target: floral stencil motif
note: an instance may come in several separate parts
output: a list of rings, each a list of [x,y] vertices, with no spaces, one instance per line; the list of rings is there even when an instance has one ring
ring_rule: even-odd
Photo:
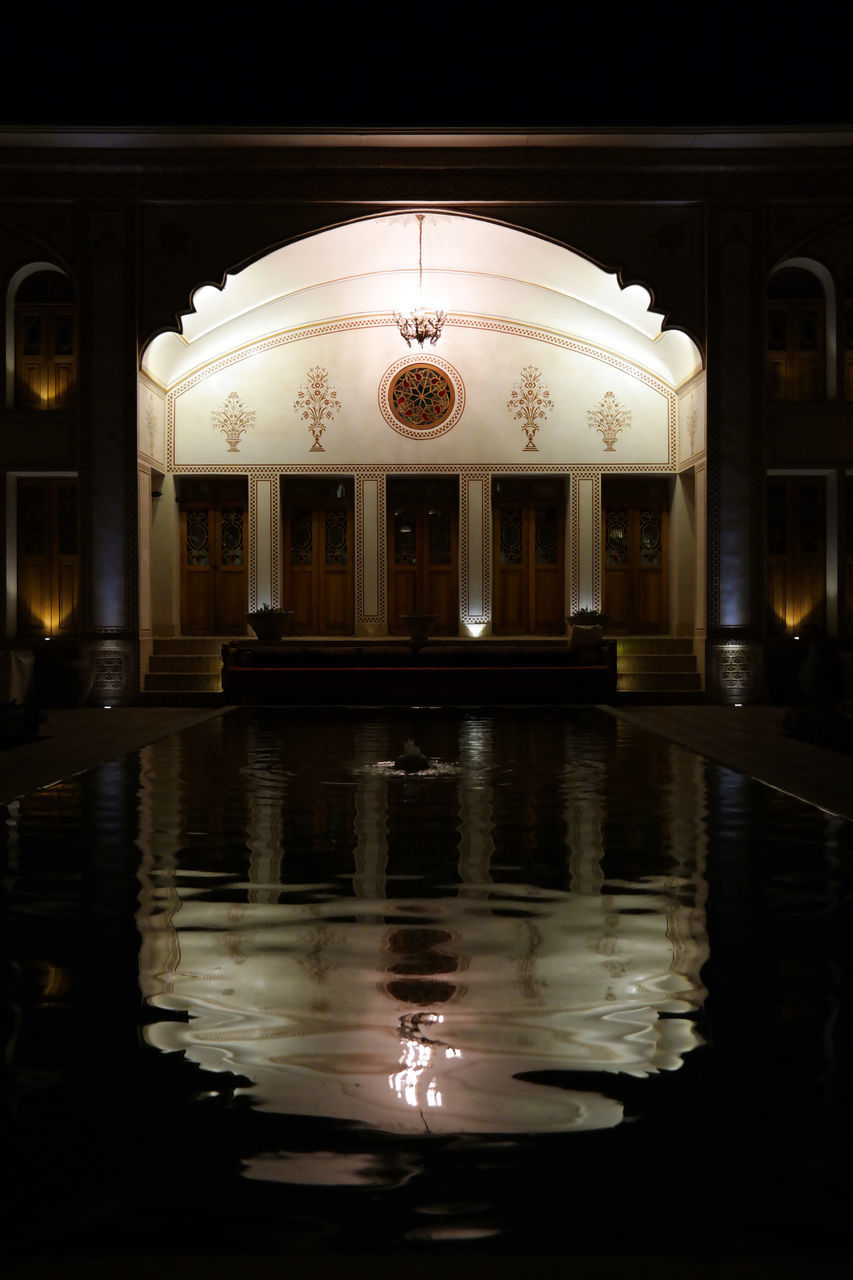
[[[336,390],[328,386],[329,375],[327,370],[319,365],[307,370],[307,380],[299,389],[293,408],[301,413],[301,419],[308,422],[314,441],[310,451],[325,451],[320,439],[326,428],[327,423],[333,420],[342,407],[338,399]]]
[[[157,429],[158,427],[158,416],[153,394],[148,390],[147,397],[145,423],[145,429],[148,441],[148,452],[151,457],[155,455]]]
[[[523,451],[539,451],[533,440],[542,422],[546,420],[554,406],[547,386],[540,384],[541,370],[533,365],[522,368],[520,381],[513,385],[506,407],[515,420],[520,420],[528,441]]]
[[[695,439],[697,424],[697,411],[695,405],[691,404],[688,416],[687,425],[687,430],[690,454],[691,456],[695,451]]]
[[[215,428],[223,432],[230,452],[239,452],[238,443],[247,430],[255,425],[256,411],[247,409],[236,391],[232,391],[227,397],[222,407],[211,412],[211,420]]]
[[[605,444],[605,451],[615,451],[615,442],[621,432],[631,425],[632,413],[621,405],[612,391],[607,391],[595,409],[587,411],[588,426],[601,434]]]

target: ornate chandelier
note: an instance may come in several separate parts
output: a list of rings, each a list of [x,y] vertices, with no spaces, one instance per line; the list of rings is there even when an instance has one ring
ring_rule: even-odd
[[[447,318],[444,309],[428,309],[422,299],[423,290],[422,283],[423,269],[422,264],[423,214],[417,214],[419,229],[419,275],[418,298],[411,312],[405,316],[398,312],[394,311],[394,319],[401,333],[409,348],[414,340],[422,347],[427,339],[434,346],[441,334],[442,326]]]

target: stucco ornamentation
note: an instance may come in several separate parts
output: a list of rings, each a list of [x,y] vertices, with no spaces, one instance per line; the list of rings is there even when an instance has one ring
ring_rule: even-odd
[[[379,406],[385,420],[394,430],[411,439],[431,439],[443,434],[457,423],[463,410],[465,397],[463,383],[457,371],[446,360],[430,355],[429,359],[414,361],[410,358],[399,359],[387,369],[380,382],[379,393]]]
[[[691,404],[687,419],[687,432],[689,444],[689,457],[695,453],[695,440],[697,425],[697,410],[695,404]]]
[[[632,412],[622,406],[612,391],[608,391],[604,395],[598,405],[587,411],[588,428],[597,430],[602,436],[605,446],[605,451],[615,451],[615,443],[620,433],[631,425]]]
[[[328,370],[318,365],[307,370],[306,380],[300,387],[292,407],[300,414],[301,420],[307,421],[314,440],[310,452],[326,451],[320,440],[328,423],[333,420],[342,407],[335,389],[330,387]]]
[[[239,452],[238,443],[247,430],[253,427],[256,419],[256,411],[248,409],[236,391],[231,391],[220,408],[211,412],[211,420],[214,427],[225,435],[229,452]]]
[[[145,421],[145,428],[148,447],[148,454],[153,457],[156,453],[156,442],[158,422],[158,415],[153,395],[149,390],[147,397]]]
[[[538,451],[533,439],[541,424],[546,420],[554,406],[547,386],[541,383],[541,370],[534,365],[522,367],[520,381],[513,385],[507,404],[507,410],[515,420],[520,420],[528,440],[523,451]]]

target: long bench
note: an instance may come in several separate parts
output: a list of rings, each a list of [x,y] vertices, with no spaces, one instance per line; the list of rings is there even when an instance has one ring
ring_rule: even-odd
[[[223,646],[223,689],[227,701],[233,704],[384,704],[440,703],[447,704],[550,704],[612,702],[616,688],[615,645],[605,642],[594,652],[570,653],[566,641],[518,643],[482,641],[437,641],[414,653],[406,642],[389,642],[304,644],[293,641],[269,647],[250,641],[232,641]]]

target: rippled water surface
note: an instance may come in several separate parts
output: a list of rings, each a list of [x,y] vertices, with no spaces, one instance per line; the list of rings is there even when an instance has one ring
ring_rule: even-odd
[[[10,805],[5,830],[7,917],[12,984],[6,1049],[12,1076],[13,1233],[49,1249],[345,1252],[461,1246],[524,1252],[647,1253],[838,1249],[843,1220],[833,1167],[850,1114],[850,826],[593,710],[413,711],[233,712]],[[407,775],[394,764],[410,736],[430,758],[429,769]]]

